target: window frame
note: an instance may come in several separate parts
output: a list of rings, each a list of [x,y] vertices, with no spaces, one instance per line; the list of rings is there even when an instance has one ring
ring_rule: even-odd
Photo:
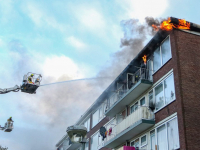
[[[130,144],[132,147],[131,142],[132,144],[134,141],[134,144],[137,139],[139,144],[138,147],[139,149],[140,147],[140,137],[137,137],[137,138],[131,141]]]
[[[95,132],[90,138],[91,142],[90,140],[90,150],[92,147],[92,138],[97,135],[98,140],[97,141],[97,149],[99,145],[99,131]]]
[[[87,119],[85,119],[85,121],[83,123],[84,126],[87,128],[88,131],[87,132],[89,132],[92,129],[90,128],[91,120],[90,116],[89,117],[87,117]],[[85,124],[87,122],[87,127],[85,126]],[[89,130],[88,129],[89,129]]]
[[[155,72],[154,67],[154,53],[153,51],[153,68],[152,66],[153,70],[153,74],[151,75],[153,75],[161,68],[171,59],[172,59],[172,55],[171,46],[170,35],[169,35],[158,45],[160,46],[156,47],[156,49],[154,51],[157,49],[158,47],[160,52],[161,65]],[[163,65],[162,51],[161,46],[165,41],[168,37],[169,38],[170,50],[170,57]]]
[[[94,111],[94,113],[92,113],[92,128],[94,128],[98,124],[98,120],[99,120],[99,108],[96,111]],[[93,124],[94,122],[93,121],[95,120],[93,119],[94,117],[93,116],[94,116],[94,114],[97,112],[98,115],[97,123],[95,125]],[[97,111],[98,111],[98,112]]]
[[[149,106],[150,99],[149,98],[149,94],[152,90],[153,94],[153,102],[156,106],[155,95],[155,88],[160,85],[161,82],[163,85],[163,89],[164,101],[164,105],[157,110],[155,108],[153,112],[156,113],[173,102],[176,100],[176,94],[175,83],[173,70],[171,71],[169,71],[166,75],[165,74],[163,78],[156,83],[155,84],[147,93],[147,99],[148,97],[147,102]],[[171,76],[172,75],[173,77],[174,91],[174,97],[170,102],[166,104],[165,95],[164,82],[167,78]]]
[[[153,60],[152,55],[147,61],[147,66],[148,76],[149,76],[148,80],[153,81],[153,76],[154,72],[153,67]],[[149,62],[151,65],[151,70],[150,70],[149,66]],[[150,73],[151,71],[151,74]],[[151,79],[150,77],[151,76]]]
[[[178,122],[178,117],[176,116],[174,117],[173,117],[165,122],[161,124],[149,132],[150,133],[153,131],[155,131],[155,145],[159,146],[158,145],[158,140],[157,129],[162,126],[165,125],[166,129],[165,128],[166,132],[165,130],[166,134],[167,146],[167,150],[169,150],[169,143],[168,138],[167,123],[168,123],[174,119],[177,119],[177,126],[178,130],[179,131]],[[180,137],[179,140],[179,148],[177,149],[180,149]],[[178,131],[178,137],[179,137],[179,133]]]
[[[153,98],[156,106],[155,95],[155,88],[160,85],[160,84],[162,81],[163,86],[163,90],[164,100],[164,105],[160,108],[157,110],[155,108],[154,113],[155,113],[161,110],[162,109],[176,100],[176,94],[175,87],[174,76],[173,72],[168,75],[154,87],[153,90]],[[171,100],[172,101],[166,104],[165,94],[164,87],[164,81],[172,75],[173,77],[174,91],[174,98]]]
[[[96,126],[99,122],[105,118],[105,112],[107,104],[107,100],[105,104],[105,102],[100,105],[96,110],[96,112],[95,110],[92,114],[92,125],[90,129],[91,129]],[[97,122],[94,126],[93,123],[93,115],[97,112],[98,115]],[[101,108],[101,112],[100,110]]]
[[[89,149],[89,137],[87,140],[86,138],[85,146],[85,150],[90,150]],[[88,149],[86,149],[86,143],[88,148]]]
[[[136,103],[138,103],[140,102],[140,100],[136,100],[138,101],[134,101],[136,102],[130,106],[130,114],[131,114],[136,111],[134,107],[134,111],[132,112],[131,113],[131,109],[134,105],[135,106]],[[138,106],[140,105],[137,104],[137,108],[138,110]],[[145,97],[145,96],[144,95],[144,97]]]
[[[157,137],[156,128],[152,129],[154,130],[149,131],[149,135],[150,139],[149,138],[150,142],[150,148],[152,148],[152,143],[151,139],[152,135],[151,137],[152,134],[150,133],[154,131],[155,143],[154,148],[156,144],[157,146],[157,141],[156,143]]]
[[[139,140],[140,145],[140,149],[141,148],[147,145],[148,143],[148,138],[147,134],[143,134],[145,135],[140,136],[140,142]],[[146,136],[146,140],[145,144],[142,145],[142,137],[143,137]]]
[[[145,95],[139,100],[140,104],[139,106],[146,106],[146,96]],[[144,105],[141,105],[141,101],[144,99],[145,102]]]

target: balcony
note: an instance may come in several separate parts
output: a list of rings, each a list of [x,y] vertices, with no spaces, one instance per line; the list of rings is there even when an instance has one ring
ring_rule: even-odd
[[[131,81],[129,77],[127,84],[124,84],[119,87],[116,91],[109,99],[109,103],[108,108],[105,113],[106,116],[114,117],[115,115],[125,108],[125,106],[130,104],[132,101],[138,97],[143,93],[149,88],[152,86],[152,77],[146,69],[143,69],[141,68],[137,71],[131,77]]]
[[[116,150],[148,150],[146,149],[142,149],[129,146],[124,146],[118,149]],[[149,150],[150,150],[150,149],[149,148]]]
[[[149,108],[144,106],[140,106],[138,109],[131,114],[125,119],[118,124],[112,126],[112,132],[110,136],[107,136],[104,142],[104,147],[110,148],[114,148],[125,142],[126,142],[126,140],[133,138],[133,137],[151,127],[155,124],[154,118],[154,114]],[[109,125],[110,124],[106,125],[109,126]]]
[[[146,149],[141,149],[129,146],[124,146],[118,149],[116,150],[148,150]]]

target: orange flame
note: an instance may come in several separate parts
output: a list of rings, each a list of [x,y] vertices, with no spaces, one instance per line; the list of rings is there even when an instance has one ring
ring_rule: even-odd
[[[155,28],[153,29],[157,31],[158,29],[167,30],[165,31],[170,31],[174,28],[181,29],[190,29],[190,23],[188,22],[184,19],[177,19],[179,20],[179,24],[178,25],[176,24],[171,23],[171,19],[169,17],[168,20],[163,21],[160,26],[157,26],[153,24],[152,27]]]
[[[145,65],[146,65],[147,59],[146,60],[147,56],[145,55],[142,57]]]

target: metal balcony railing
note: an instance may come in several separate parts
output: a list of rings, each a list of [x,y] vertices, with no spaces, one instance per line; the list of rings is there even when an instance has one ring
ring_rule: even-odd
[[[111,135],[106,137],[105,142],[107,142],[112,139],[120,133],[134,124],[139,121],[143,119],[149,120],[153,120],[154,118],[154,114],[148,107],[144,106],[139,106],[138,109],[133,112],[123,120],[119,123],[115,125],[112,125],[112,133]],[[109,125],[110,124],[106,125],[109,126]]]
[[[153,150],[151,149],[147,149],[139,148],[135,148],[135,150]],[[115,149],[118,150],[124,150],[124,147],[120,147],[122,148]]]
[[[141,68],[137,70],[128,80],[126,84],[121,84],[118,88],[118,89],[114,91],[115,93],[111,95],[111,97],[109,99],[108,104],[108,108],[110,108],[113,104],[124,96],[134,85],[142,79],[151,81],[152,79],[152,75],[149,74],[149,70],[147,69]]]

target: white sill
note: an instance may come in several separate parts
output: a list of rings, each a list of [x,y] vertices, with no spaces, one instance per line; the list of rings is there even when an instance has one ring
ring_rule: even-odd
[[[168,105],[175,101],[176,99],[177,98],[174,99],[169,103],[166,105],[165,105],[159,109],[153,112],[156,113],[167,106]]]
[[[141,148],[147,145],[147,141],[146,144],[145,144],[139,147]]]

